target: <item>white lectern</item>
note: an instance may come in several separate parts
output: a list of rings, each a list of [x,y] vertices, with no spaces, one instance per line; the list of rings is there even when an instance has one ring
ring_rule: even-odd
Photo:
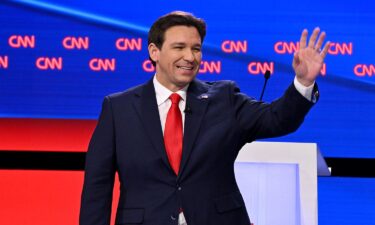
[[[236,177],[247,207],[249,215],[254,225],[318,225],[317,182],[317,176],[329,176],[330,172],[324,159],[320,153],[317,144],[313,143],[296,143],[274,142],[254,142],[244,146],[237,158],[235,166]]]

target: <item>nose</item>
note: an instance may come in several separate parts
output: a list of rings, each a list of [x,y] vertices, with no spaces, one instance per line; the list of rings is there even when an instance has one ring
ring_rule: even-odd
[[[193,51],[189,49],[187,49],[184,53],[184,60],[188,61],[189,62],[193,62],[195,60],[195,56]]]

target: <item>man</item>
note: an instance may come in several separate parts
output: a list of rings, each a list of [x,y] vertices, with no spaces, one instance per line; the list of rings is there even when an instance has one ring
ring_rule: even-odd
[[[105,98],[98,124],[90,143],[87,155],[80,219],[80,225],[110,224],[112,192],[115,172],[118,171],[121,184],[119,201],[115,224],[173,225],[181,224],[196,225],[250,225],[243,199],[236,184],[234,172],[234,162],[240,149],[245,144],[259,138],[279,136],[295,131],[299,126],[317,98],[315,80],[321,68],[328,49],[329,43],[321,50],[325,34],[316,27],[307,45],[307,29],[302,32],[299,51],[294,54],[293,65],[296,75],[295,79],[282,97],[270,104],[259,102],[241,93],[232,81],[223,81],[207,83],[194,79],[198,72],[202,56],[201,49],[206,30],[204,21],[184,12],[173,12],[158,19],[152,26],[149,32],[148,43],[149,56],[156,68],[156,74],[149,82],[121,93],[110,95]]]

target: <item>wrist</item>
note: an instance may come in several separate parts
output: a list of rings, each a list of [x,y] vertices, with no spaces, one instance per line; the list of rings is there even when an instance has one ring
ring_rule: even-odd
[[[308,87],[312,86],[315,82],[315,80],[310,80],[301,78],[297,76],[296,77],[297,81],[301,84],[306,87]]]

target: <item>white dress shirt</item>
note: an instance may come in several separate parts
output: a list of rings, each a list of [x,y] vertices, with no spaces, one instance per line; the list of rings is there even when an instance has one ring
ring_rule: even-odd
[[[312,101],[312,94],[315,83],[315,82],[311,85],[307,87],[300,83],[297,79],[297,77],[295,77],[294,80],[294,85],[297,91],[308,100],[311,101]]]
[[[171,105],[171,101],[169,98],[172,93],[174,93],[162,85],[156,78],[156,76],[154,76],[153,81],[154,86],[156,95],[157,102],[160,119],[163,133],[164,135],[164,130],[166,119],[169,109]],[[185,115],[184,111],[186,106],[186,100],[188,84],[185,87],[175,93],[180,94],[181,98],[181,99],[179,103],[179,107],[182,115],[182,119],[183,129],[184,127]]]

